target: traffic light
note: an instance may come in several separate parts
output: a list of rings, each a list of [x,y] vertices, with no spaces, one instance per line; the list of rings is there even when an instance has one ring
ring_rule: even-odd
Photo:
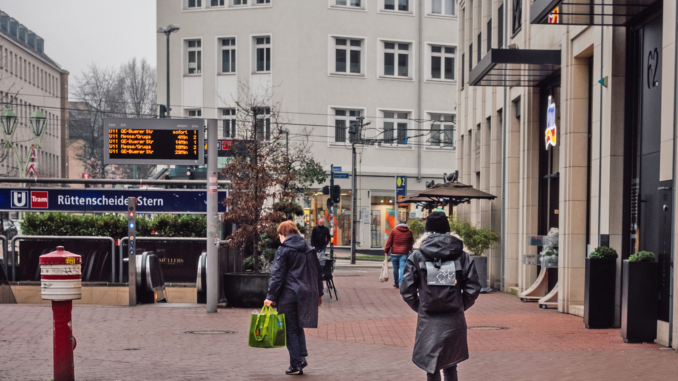
[[[135,251],[135,242],[137,226],[136,219],[136,198],[130,197],[128,200],[128,226],[129,248],[129,254],[130,256],[135,254],[134,249]]]
[[[334,188],[331,195],[331,200],[332,198],[333,203],[338,204],[340,201],[341,193],[341,189],[339,185],[334,185]]]
[[[323,189],[323,195],[330,195],[331,191],[330,193],[330,186],[324,186]]]

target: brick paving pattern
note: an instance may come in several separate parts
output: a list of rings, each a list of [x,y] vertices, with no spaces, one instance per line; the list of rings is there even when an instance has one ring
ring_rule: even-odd
[[[283,349],[257,349],[246,346],[250,310],[223,309],[217,314],[208,314],[199,306],[166,305],[130,307],[74,306],[73,323],[78,345],[75,351],[76,378],[80,380],[268,380],[289,379],[283,373],[288,365],[287,351]],[[467,314],[468,327],[505,327],[501,330],[469,329],[470,359],[459,366],[460,380],[643,380],[676,379],[678,372],[678,353],[652,344],[624,344],[617,329],[603,330],[586,330],[581,318],[549,310],[541,310],[535,303],[522,303],[512,295],[494,293],[481,296],[476,304]],[[340,301],[324,299],[318,330],[308,330],[309,365],[303,380],[424,380],[426,375],[410,362],[417,316],[402,301],[398,292],[388,283],[378,283],[378,270],[338,271],[334,274]],[[44,306],[20,305],[0,305],[0,380],[48,380],[52,378],[51,308]],[[215,331],[233,331],[223,334],[193,334],[186,331]]]

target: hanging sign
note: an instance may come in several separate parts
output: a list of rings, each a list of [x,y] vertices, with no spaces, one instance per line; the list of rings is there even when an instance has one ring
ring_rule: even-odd
[[[555,7],[552,12],[548,15],[548,24],[558,24],[560,23],[559,16],[559,11],[558,7]]]
[[[545,146],[547,150],[551,146],[555,147],[557,143],[556,125],[555,121],[556,117],[555,108],[556,107],[554,103],[552,103],[552,98],[550,95],[548,99],[547,120],[547,126],[545,134]]]

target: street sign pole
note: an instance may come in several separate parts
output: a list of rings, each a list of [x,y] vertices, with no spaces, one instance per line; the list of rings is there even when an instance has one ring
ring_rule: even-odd
[[[136,283],[136,257],[135,253],[136,239],[136,197],[128,197],[128,261],[129,293],[129,306],[137,306]]]
[[[334,260],[334,243],[333,245],[335,233],[334,218],[334,213],[335,208],[333,203],[334,181],[334,168],[331,164],[330,179],[330,191],[329,198],[330,202],[328,204],[329,208],[330,224],[330,233],[331,237],[330,242],[330,260]]]
[[[206,263],[207,293],[207,313],[216,313],[219,293],[218,286],[218,278],[219,274],[218,263],[218,238],[217,234],[218,220],[218,202],[217,145],[217,119],[209,119],[207,122],[207,138],[208,142],[207,165],[207,253]]]

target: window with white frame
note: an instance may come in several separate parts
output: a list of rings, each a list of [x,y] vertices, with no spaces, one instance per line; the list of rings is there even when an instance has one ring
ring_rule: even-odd
[[[221,52],[220,58],[221,62],[221,73],[236,73],[236,38],[220,38]]]
[[[362,74],[362,58],[363,40],[358,39],[341,38],[337,37],[333,39],[335,47],[334,52],[335,63],[334,68],[334,73],[341,74]]]
[[[384,10],[390,11],[394,11],[409,12],[410,10],[410,0],[383,0],[384,4]]]
[[[201,109],[190,109],[185,111],[187,117],[200,117],[202,116]]]
[[[382,112],[383,120],[383,145],[407,145],[409,140],[408,136],[409,124],[409,112],[384,111]]]
[[[255,6],[256,5],[261,5],[270,4],[271,0],[256,0]]]
[[[225,0],[210,0],[210,7],[223,7],[225,4]]]
[[[197,40],[186,40],[187,56],[187,74],[201,74],[202,58],[201,53],[201,40],[197,39]]]
[[[248,4],[248,0],[232,0],[232,5],[235,6],[246,5]]]
[[[454,47],[435,45],[430,45],[430,79],[449,80],[454,80],[456,53],[456,48]]]
[[[405,78],[409,77],[410,43],[394,42],[383,42],[384,52],[384,60],[383,75],[387,77],[398,77]]]
[[[236,136],[236,109],[234,108],[221,109],[222,128],[220,129],[219,138],[227,138],[234,139]]]
[[[344,143],[351,140],[350,136],[350,132],[356,127],[358,122],[356,119],[361,116],[361,110],[338,109],[334,109],[335,128],[334,135],[334,143]]]
[[[264,107],[259,107],[254,111],[256,111],[257,127],[257,139],[269,141],[271,138],[271,133],[270,108]]]
[[[430,114],[431,122],[431,129],[430,146],[436,147],[455,148],[455,143],[454,139],[455,129],[456,115],[452,114]]]
[[[202,0],[187,0],[187,8],[189,9],[193,9],[202,8]]]
[[[431,6],[430,13],[434,15],[438,15],[451,16],[455,14],[455,0],[428,0],[431,2]]]
[[[363,1],[361,0],[331,0],[333,5],[335,6],[346,7],[353,7],[362,8],[363,6]]]
[[[271,68],[271,40],[270,36],[264,36],[260,37],[254,37],[255,49],[255,63],[254,72],[270,72]]]

